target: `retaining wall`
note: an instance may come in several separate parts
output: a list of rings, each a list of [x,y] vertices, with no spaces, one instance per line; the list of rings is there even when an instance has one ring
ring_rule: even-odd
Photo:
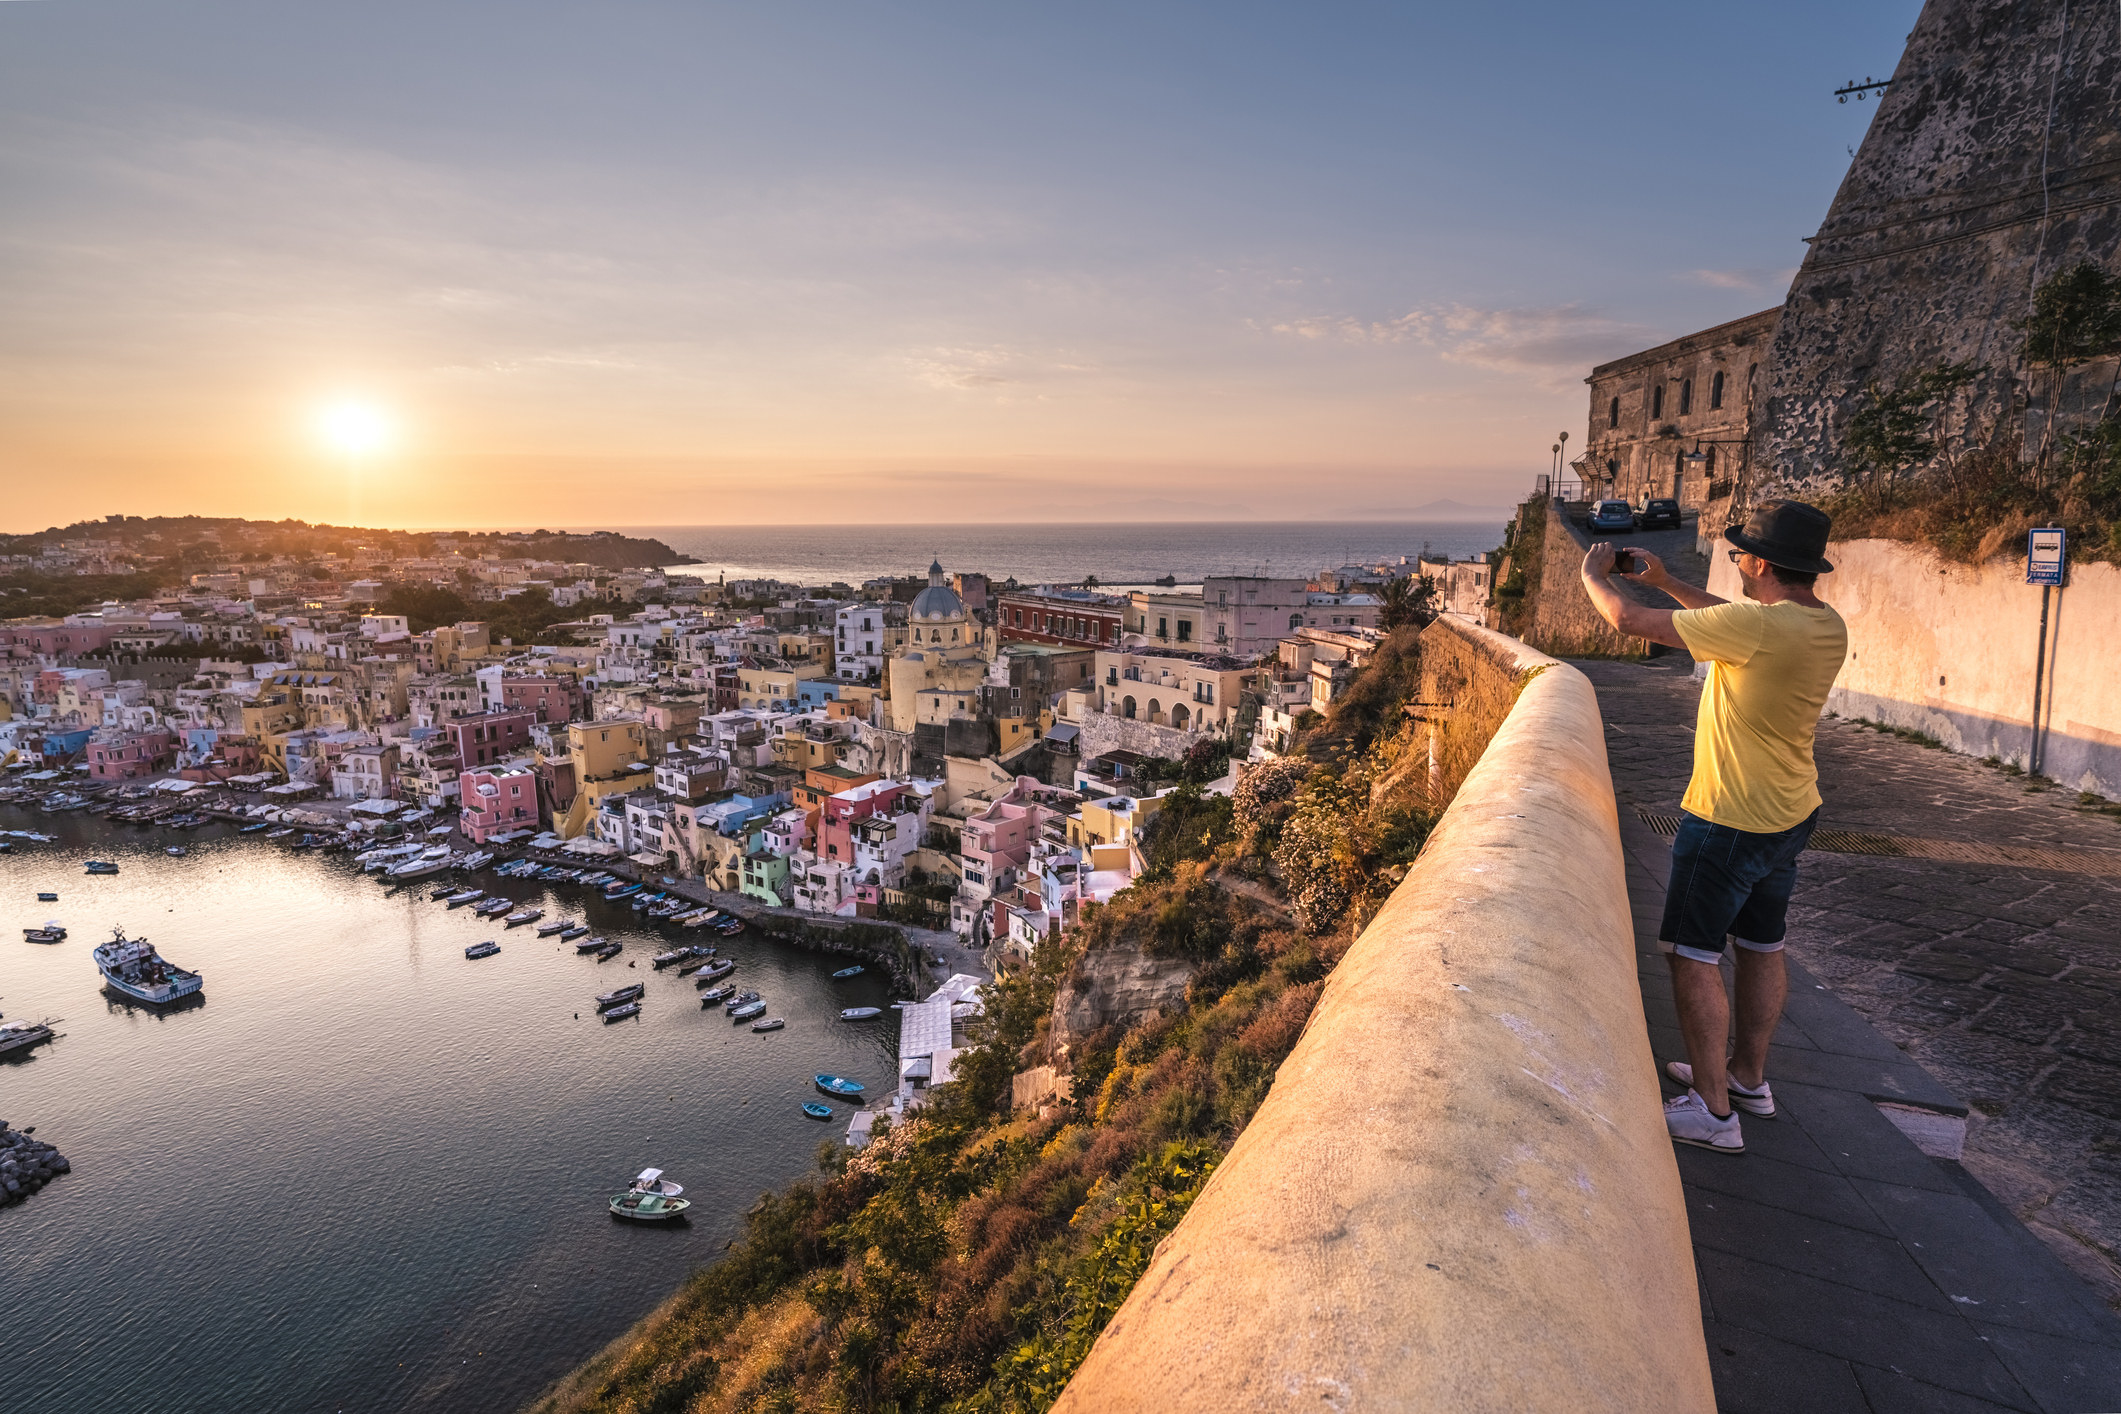
[[[1706,1411],[1714,1408],[1684,1206],[1643,1019],[1615,809],[1596,696],[1583,675],[1498,634],[1451,619],[1438,622],[1461,642],[1454,669],[1516,700],[1408,876],[1340,963],[1263,1106],[1097,1343],[1056,1407],[1057,1411],[1396,1410]]]
[[[1924,547],[1899,542],[1859,540],[1832,544],[1827,556],[1837,569],[1819,580],[1818,593],[1848,621],[1850,655],[1828,701],[1828,711],[1931,734],[1952,750],[2030,765],[2041,590],[2024,583],[2024,563],[2016,558],[1974,567],[1949,562]],[[2121,658],[2113,639],[2121,618],[2121,568],[2101,563],[2071,565],[2069,586],[2051,595],[2046,663],[2042,686],[2040,771],[2065,787],[2121,799]],[[1708,588],[1725,599],[1742,594],[1735,568],[1716,555]]]

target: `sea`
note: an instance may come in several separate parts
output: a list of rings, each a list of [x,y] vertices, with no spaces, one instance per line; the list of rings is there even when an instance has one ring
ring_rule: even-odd
[[[820,1143],[842,1139],[847,1105],[827,1124],[802,1114],[819,1071],[854,1077],[876,1094],[895,1081],[895,1012],[867,1024],[840,1023],[838,1008],[888,1003],[882,978],[831,979],[839,960],[744,935],[718,942],[787,1028],[763,1035],[700,1006],[692,980],[649,967],[668,939],[634,913],[576,888],[479,877],[479,883],[624,943],[608,963],[428,898],[435,880],[389,888],[339,856],[291,851],[221,825],[185,832],[0,805],[0,828],[58,835],[0,858],[0,1014],[57,1020],[58,1040],[0,1064],[0,1118],[59,1147],[73,1171],[0,1214],[0,1408],[45,1414],[514,1411],[651,1310],[735,1237],[756,1198],[812,1170]],[[205,978],[199,1000],[163,1010],[106,992],[89,953],[119,926]],[[696,1204],[684,1226],[633,1226],[612,1219],[605,1203],[645,1166],[662,1167]],[[638,1019],[600,1023],[593,994],[637,981],[648,986]],[[19,932],[53,917],[71,933],[58,945],[28,944]],[[467,961],[462,949],[492,937],[501,954]],[[88,857],[118,861],[117,876],[84,875]]]
[[[813,587],[837,582],[853,585],[884,575],[923,575],[933,561],[949,572],[974,571],[998,582],[1012,577],[1022,584],[1077,583],[1090,576],[1107,586],[1148,585],[1169,577],[1182,585],[1198,585],[1206,576],[1237,574],[1298,577],[1345,565],[1413,559],[1425,551],[1460,558],[1499,546],[1508,512],[1496,511],[1490,516],[1410,522],[1171,523],[1086,524],[729,526],[612,527],[629,534],[656,538],[700,564],[682,567],[684,573],[734,579],[769,578]]]

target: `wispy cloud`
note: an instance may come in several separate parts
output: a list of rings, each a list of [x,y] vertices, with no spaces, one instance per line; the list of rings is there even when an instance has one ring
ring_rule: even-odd
[[[1542,307],[1488,308],[1456,303],[1416,309],[1392,318],[1366,320],[1340,314],[1285,320],[1264,326],[1273,333],[1308,341],[1381,346],[1415,344],[1433,349],[1445,361],[1536,380],[1545,386],[1567,386],[1595,364],[1657,342],[1662,335],[1657,330],[1576,304]]]
[[[1686,282],[1718,289],[1766,292],[1779,292],[1786,289],[1796,273],[1795,268],[1754,267],[1731,269],[1698,269],[1685,272],[1678,277]]]

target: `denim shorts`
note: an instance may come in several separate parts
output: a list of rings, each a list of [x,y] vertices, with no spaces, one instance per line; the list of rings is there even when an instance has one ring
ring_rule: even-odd
[[[1659,937],[1681,956],[1711,964],[1720,961],[1728,934],[1743,948],[1767,952],[1781,948],[1786,930],[1786,909],[1795,883],[1797,858],[1807,846],[1818,819],[1818,810],[1790,830],[1774,833],[1752,833],[1718,825],[1685,812],[1674,840],[1670,879]]]

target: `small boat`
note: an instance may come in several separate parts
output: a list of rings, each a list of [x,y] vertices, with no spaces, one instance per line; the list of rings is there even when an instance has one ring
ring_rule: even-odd
[[[562,929],[559,935],[564,941],[571,941],[588,934],[589,930],[586,924],[570,923]]]
[[[668,1198],[678,1197],[683,1191],[683,1186],[664,1178],[662,1170],[655,1168],[645,1168],[628,1188],[631,1193],[655,1194]]]
[[[818,1089],[828,1094],[845,1098],[855,1097],[864,1093],[866,1087],[860,1082],[828,1074],[816,1074],[813,1080]]]
[[[596,954],[600,963],[617,956],[623,951],[623,945],[617,942],[607,942],[598,949]]]
[[[266,831],[269,827],[268,822],[256,822],[239,827],[238,834],[251,834]]]
[[[607,945],[607,940],[599,936],[585,938],[577,942],[577,953],[588,953],[598,951]]]
[[[510,912],[515,906],[512,900],[497,896],[477,906],[474,912],[483,917],[495,917]]]
[[[861,975],[865,970],[864,965],[854,965],[836,971],[831,974],[834,979],[846,979]]]
[[[636,1000],[616,1007],[604,1010],[599,1014],[605,1023],[639,1015],[641,1008],[640,1002]]]
[[[51,902],[58,901],[58,893],[49,891],[39,891],[36,896],[38,901],[45,902]]]
[[[465,952],[466,959],[476,959],[494,955],[501,951],[499,944],[491,939],[466,947]]]
[[[828,1120],[833,1118],[835,1112],[828,1106],[818,1102],[803,1102],[801,1108],[803,1113],[810,1118],[818,1120]]]
[[[755,1032],[768,1032],[782,1029],[786,1024],[784,1018],[768,1018],[753,1023],[751,1030]]]
[[[870,1020],[875,1018],[881,1014],[881,1008],[871,1006],[845,1008],[840,1011],[840,1019],[845,1022],[854,1022]]]
[[[517,911],[506,916],[504,923],[506,927],[512,928],[536,922],[542,916],[542,910],[534,907]]]
[[[475,887],[451,892],[446,897],[446,905],[452,909],[484,898],[484,891]]]
[[[292,827],[283,827],[271,830],[266,836],[270,839],[279,839],[284,838],[295,833]]]
[[[57,943],[66,940],[67,930],[56,920],[49,920],[42,928],[25,928],[22,933],[26,942],[45,944]]]
[[[689,959],[691,954],[689,949],[674,949],[657,954],[651,959],[652,965],[657,971],[666,967]]]
[[[608,900],[616,900],[638,892],[643,886],[637,883],[628,883],[621,881],[615,881],[605,887],[603,891],[604,897]]]
[[[461,861],[459,867],[467,871],[475,871],[484,867],[492,861],[493,856],[490,852],[481,850],[470,854]]]
[[[703,1007],[710,1007],[718,1005],[730,995],[734,988],[724,986],[718,986],[703,992],[700,999]]]
[[[681,1218],[691,1207],[691,1199],[674,1198],[655,1193],[642,1193],[630,1189],[626,1192],[613,1196],[608,1206],[615,1217],[640,1222],[660,1222]]]
[[[733,1021],[742,1021],[759,1014],[765,1010],[765,1004],[764,1000],[759,1000],[742,1004],[730,1010],[729,1015]]]
[[[572,926],[569,920],[561,919],[555,919],[539,924],[536,930],[538,937],[548,937],[563,933]]]
[[[644,995],[645,989],[644,984],[632,984],[595,996],[595,1002],[600,1011],[638,999]]]
[[[760,992],[747,990],[733,995],[728,1004],[732,1010],[735,1006],[744,1005],[760,1000]]]
[[[119,867],[115,862],[96,860],[87,860],[84,865],[86,873],[96,875],[114,875],[119,873]]]
[[[185,857],[188,853],[188,848],[181,845],[174,845],[165,848],[165,854],[171,857]]]
[[[53,1039],[55,1034],[49,1022],[22,1021],[0,1022],[0,1058],[18,1052],[24,1052]]]
[[[731,917],[714,926],[716,931],[726,936],[733,936],[743,931],[745,925],[742,919],[735,917]]]
[[[695,987],[705,987],[722,977],[726,976],[736,968],[734,959],[723,959],[707,967],[699,972],[695,980]]]

